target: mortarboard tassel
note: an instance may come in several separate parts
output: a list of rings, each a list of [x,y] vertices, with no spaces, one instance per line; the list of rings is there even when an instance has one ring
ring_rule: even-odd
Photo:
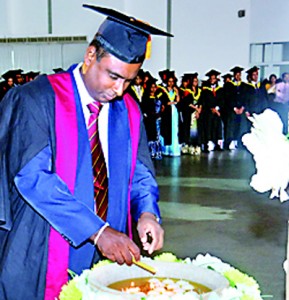
[[[149,59],[151,56],[151,35],[149,35],[146,45],[145,59]]]

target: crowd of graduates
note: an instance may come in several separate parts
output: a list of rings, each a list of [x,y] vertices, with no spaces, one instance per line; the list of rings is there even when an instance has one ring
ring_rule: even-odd
[[[11,88],[19,86],[29,82],[35,79],[40,73],[41,72],[30,71],[26,73],[21,69],[15,69],[13,70],[9,70],[3,74],[1,76],[3,80],[1,81],[0,82],[0,101]],[[52,70],[54,71],[54,73],[60,72],[64,70],[61,68],[56,68]]]
[[[275,110],[279,115],[283,123],[283,134],[288,134],[289,73],[282,74],[282,78],[278,79],[273,73],[269,78],[259,82],[259,68],[255,66],[246,70],[247,78],[243,82],[242,77],[243,67],[236,66],[223,76],[223,83],[220,78],[221,73],[213,69],[206,73],[207,79],[199,82],[198,73],[187,73],[183,75],[179,86],[174,71],[164,70],[159,72],[161,83],[157,84],[157,80],[147,71],[141,70],[127,91],[139,104],[143,114],[152,158],[161,159],[163,155],[168,156],[178,156],[182,154],[199,155],[203,152],[230,150],[243,147],[241,137],[251,129],[251,123],[248,117],[255,113],[260,113],[267,108]]]
[[[288,132],[289,90],[289,73],[284,73],[279,79],[273,74],[262,82],[258,81],[259,75],[259,69],[255,66],[246,71],[247,76],[246,80],[242,80],[243,67],[235,66],[230,72],[222,76],[222,83],[220,77],[221,73],[213,69],[206,73],[207,79],[200,81],[197,73],[186,73],[181,77],[181,81],[179,85],[174,71],[166,69],[159,72],[159,79],[153,77],[149,72],[141,69],[127,91],[138,103],[142,112],[148,139],[148,144],[152,159],[160,159],[164,156],[179,156],[183,154],[199,155],[203,152],[230,150],[242,147],[241,137],[250,130],[251,122],[247,117],[255,113],[261,113],[265,108],[270,108],[278,113],[283,123],[283,132],[286,136]],[[8,71],[1,77],[5,80],[0,83],[0,100],[12,88],[35,79],[40,72],[33,72],[23,73],[22,69]],[[56,73],[63,70],[58,68],[52,70]]]
[[[4,80],[0,82],[0,101],[8,91],[14,87],[21,85],[35,79],[38,76],[40,72],[35,72],[31,71],[24,74],[22,69],[16,69],[14,70],[10,70],[5,73],[1,76]]]

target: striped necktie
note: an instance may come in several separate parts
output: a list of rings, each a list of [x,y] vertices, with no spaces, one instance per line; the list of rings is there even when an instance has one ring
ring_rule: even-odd
[[[91,113],[88,124],[88,132],[91,150],[92,160],[93,173],[94,177],[94,188],[95,210],[98,216],[104,220],[106,220],[106,217],[108,205],[108,184],[107,171],[104,157],[99,136],[98,127],[98,118],[101,107],[100,103],[96,101],[87,105]]]

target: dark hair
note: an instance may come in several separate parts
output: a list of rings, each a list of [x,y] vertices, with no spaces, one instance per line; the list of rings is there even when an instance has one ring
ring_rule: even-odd
[[[282,72],[282,79],[283,81],[285,77],[288,73],[289,74],[288,72],[284,72],[283,74]]]
[[[165,78],[165,83],[168,84],[169,79],[173,79],[174,81],[175,86],[177,82],[177,78],[174,76],[176,75],[168,74],[166,80]]]
[[[109,55],[109,53],[101,46],[99,42],[96,38],[97,34],[91,42],[90,42],[89,46],[91,46],[95,47],[96,51],[96,58],[98,62],[104,57]]]
[[[157,88],[157,84],[156,81],[152,80],[148,80],[145,88],[143,97],[145,98],[145,99],[150,97],[151,89],[152,86],[155,85],[156,85]]]
[[[277,81],[277,76],[275,74],[271,74],[269,77],[269,81],[271,82],[271,80],[274,76]]]

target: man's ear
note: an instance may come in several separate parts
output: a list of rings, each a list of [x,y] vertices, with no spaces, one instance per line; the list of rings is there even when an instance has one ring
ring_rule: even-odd
[[[95,47],[93,46],[89,46],[86,50],[84,57],[84,61],[82,67],[82,73],[83,75],[86,74],[88,68],[91,64],[95,55],[96,51]]]
[[[96,50],[94,46],[89,46],[86,50],[84,58],[84,64],[87,66],[89,66],[94,58],[95,56]]]

